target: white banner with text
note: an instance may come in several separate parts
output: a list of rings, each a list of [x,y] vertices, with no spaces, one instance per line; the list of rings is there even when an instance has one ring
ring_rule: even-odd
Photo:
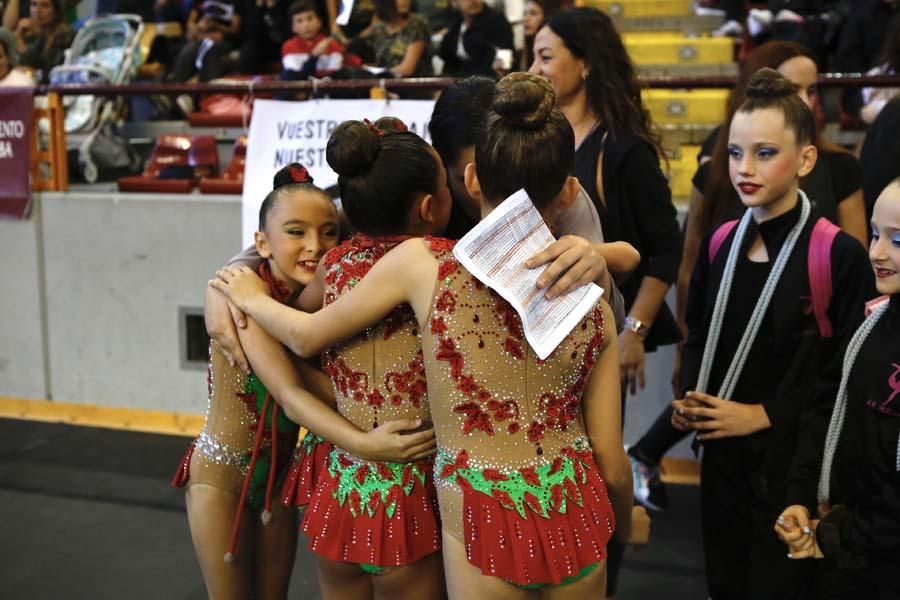
[[[329,167],[325,158],[327,142],[333,130],[343,121],[368,119],[373,122],[384,116],[398,117],[414,132],[430,142],[427,126],[434,106],[434,101],[410,100],[315,100],[299,102],[255,99],[249,132],[242,201],[242,242],[244,247],[252,245],[258,224],[258,212],[263,199],[271,191],[273,175],[286,165],[297,162],[307,168],[317,186],[324,189],[336,184],[337,176]]]

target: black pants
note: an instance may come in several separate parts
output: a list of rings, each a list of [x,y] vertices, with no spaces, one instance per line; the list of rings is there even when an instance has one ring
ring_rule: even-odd
[[[878,573],[868,569],[849,571],[839,569],[833,562],[826,558],[818,561],[813,588],[809,596],[809,600],[856,600],[860,599],[885,600],[900,600],[900,584],[897,580],[896,574],[900,571],[900,566],[892,565],[885,568],[884,564]]]
[[[633,447],[634,451],[641,460],[651,464],[658,464],[667,452],[678,443],[690,434],[690,432],[683,432],[674,428],[671,423],[673,409],[670,404],[662,412],[643,436]]]
[[[228,56],[230,49],[225,43],[218,42],[213,44],[203,57],[199,70],[196,64],[202,41],[196,40],[186,44],[179,52],[174,63],[170,79],[176,82],[186,82],[196,74],[201,82],[207,82],[223,76],[231,70],[232,65]]]
[[[816,566],[813,560],[792,560],[787,558],[788,548],[778,538],[773,529],[775,521],[785,507],[783,488],[773,489],[763,472],[761,453],[753,450],[746,439],[732,439],[705,445],[701,469],[702,532],[708,590],[711,600],[796,600],[805,594]]]

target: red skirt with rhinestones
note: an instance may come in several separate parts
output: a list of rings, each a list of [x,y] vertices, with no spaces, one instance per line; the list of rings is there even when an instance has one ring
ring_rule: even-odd
[[[483,493],[463,484],[463,521],[464,541],[469,562],[480,568],[483,574],[498,577],[519,585],[544,583],[557,585],[565,578],[576,575],[584,568],[606,558],[606,546],[614,530],[615,520],[605,483],[593,461],[583,463],[586,475],[585,481],[576,485],[581,502],[568,502],[564,513],[551,509],[546,517],[526,509],[524,519],[515,509],[505,508],[496,497]],[[568,496],[576,494],[575,489],[569,489]]]
[[[281,501],[284,506],[291,506],[304,507],[309,504],[321,476],[327,468],[328,460],[332,447],[330,443],[308,432],[307,435],[301,442],[294,452],[288,472],[283,485]]]
[[[433,461],[428,460],[410,464],[351,462],[343,452],[334,448],[328,470],[323,472],[303,519],[301,528],[309,537],[309,548],[319,555],[334,561],[369,564],[383,567],[406,566],[441,549],[441,530],[435,490],[432,478]]]

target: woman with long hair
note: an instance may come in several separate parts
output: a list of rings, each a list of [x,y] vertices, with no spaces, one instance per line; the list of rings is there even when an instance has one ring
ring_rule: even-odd
[[[626,241],[636,248],[643,260],[631,277],[621,285],[627,313],[625,329],[619,338],[619,356],[622,373],[623,393],[644,387],[644,353],[680,340],[679,328],[664,300],[668,288],[675,281],[681,256],[681,234],[667,181],[660,167],[661,147],[650,117],[641,100],[641,87],[636,71],[610,18],[600,11],[584,7],[557,13],[537,34],[534,47],[535,57],[531,70],[548,78],[555,89],[558,106],[574,130],[576,150],[575,176],[595,203],[606,241]],[[608,586],[609,593],[614,592],[616,580],[616,549],[611,547]]]

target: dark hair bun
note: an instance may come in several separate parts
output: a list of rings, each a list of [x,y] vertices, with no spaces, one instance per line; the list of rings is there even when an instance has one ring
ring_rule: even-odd
[[[345,121],[334,130],[326,146],[326,160],[329,165],[339,176],[352,177],[366,172],[374,162],[378,155],[381,145],[381,137],[373,127],[360,121]]]
[[[751,77],[747,87],[746,94],[747,98],[785,98],[796,94],[799,89],[797,85],[774,69],[770,68],[762,68],[754,73]]]
[[[273,179],[273,191],[288,185],[303,184],[313,184],[313,179],[304,166],[298,163],[293,163],[284,167],[277,172]]]
[[[514,126],[530,129],[538,128],[546,123],[555,105],[555,96],[552,86],[548,80],[542,77],[531,73],[515,72],[504,77],[497,83],[492,107],[493,111]]]

